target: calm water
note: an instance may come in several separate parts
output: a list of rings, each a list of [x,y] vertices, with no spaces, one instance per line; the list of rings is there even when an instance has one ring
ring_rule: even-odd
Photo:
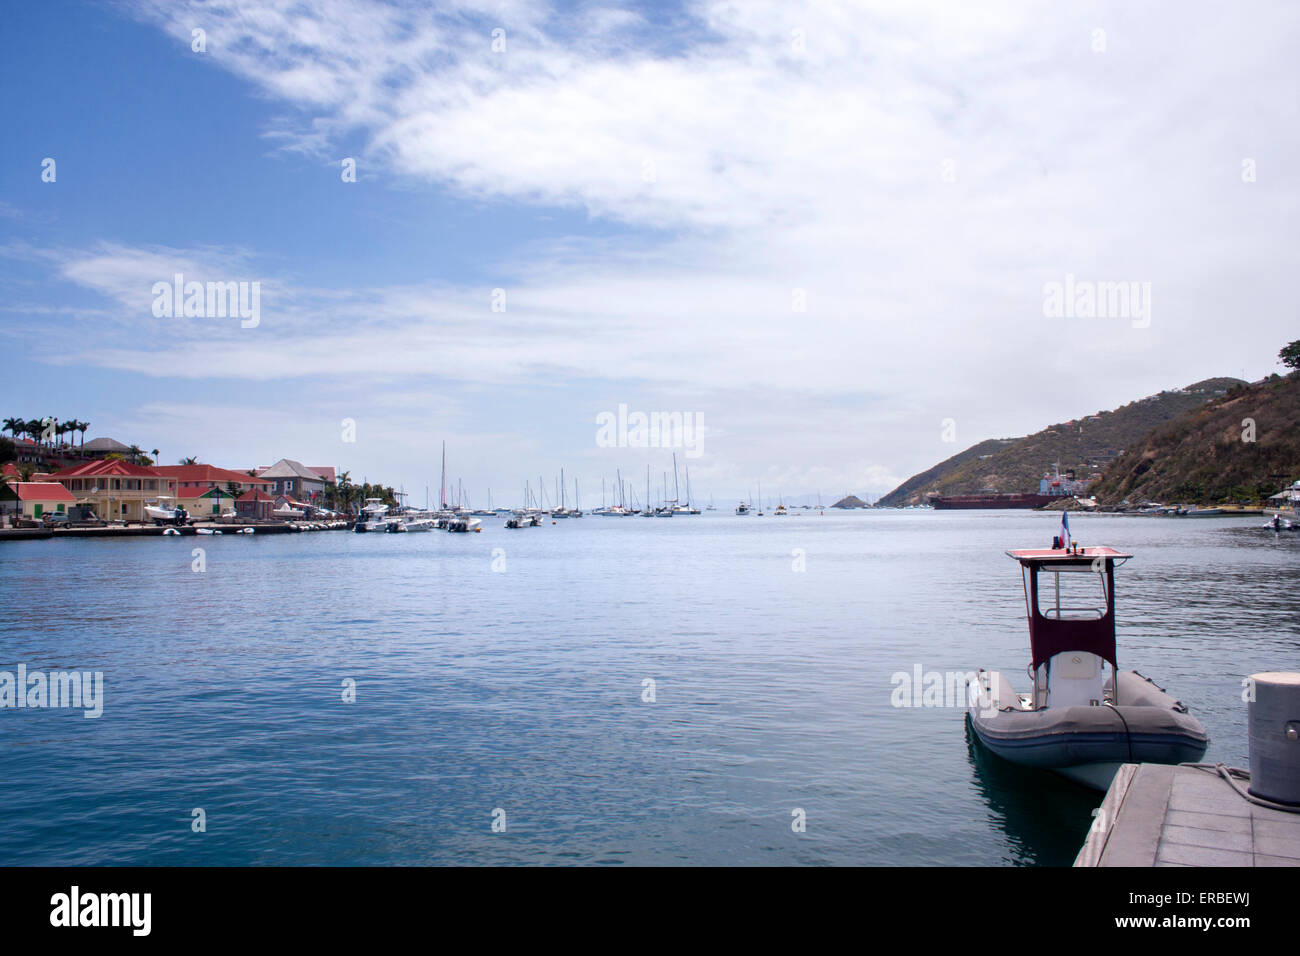
[[[1005,548],[1049,545],[1058,517],[1018,513],[885,512],[740,518],[725,512],[671,520],[588,518],[515,531],[487,518],[483,534],[242,536],[6,543],[0,547],[0,668],[101,670],[106,676],[104,716],[88,721],[78,711],[0,710],[0,864],[1068,864],[1079,847],[1100,796],[1049,775],[1022,772],[970,748],[959,708],[892,708],[893,673],[991,667],[1023,675],[1028,654],[1019,571]],[[1080,542],[1128,547],[1137,557],[1118,572],[1120,663],[1153,677],[1189,705],[1213,737],[1207,758],[1247,764],[1242,677],[1257,670],[1300,668],[1300,534],[1277,541],[1259,519],[1183,520],[1071,516]],[[191,832],[191,810],[206,811],[207,833]],[[192,548],[206,548],[206,572],[192,571]],[[792,809],[806,812],[806,833],[792,832]],[[506,832],[492,833],[493,809],[505,810]],[[343,680],[356,680],[356,702],[342,701]],[[655,702],[642,701],[644,680],[655,681]],[[792,570],[801,548],[807,571]]]

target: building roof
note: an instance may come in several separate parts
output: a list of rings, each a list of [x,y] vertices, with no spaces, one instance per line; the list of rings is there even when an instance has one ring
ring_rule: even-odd
[[[0,467],[0,474],[12,478],[19,477],[21,472],[18,466],[12,462],[8,462]],[[45,472],[38,470],[33,470],[29,480],[36,481],[43,481],[50,477],[51,472]]]
[[[246,492],[240,496],[236,500],[240,502],[259,502],[264,501],[273,503],[275,499],[263,491],[259,488],[255,488]]]
[[[132,447],[107,437],[103,437],[91,440],[78,447],[82,450],[95,452],[116,453],[129,453]]]
[[[153,468],[138,465],[118,459],[104,459],[78,465],[55,472],[50,476],[57,479],[108,476],[113,476],[162,478],[166,477]]]
[[[10,482],[9,487],[13,489],[20,500],[37,501],[62,501],[72,503],[76,500],[68,490],[62,484],[55,482]]]
[[[311,466],[311,470],[317,473],[327,482],[333,484],[337,480],[335,467],[331,466]]]
[[[260,471],[258,475],[265,478],[291,478],[295,477],[318,481],[323,480],[320,474],[296,461],[288,459],[282,459],[273,465]]]
[[[185,482],[207,481],[223,483],[233,481],[243,484],[269,485],[270,480],[207,464],[153,466],[153,470],[166,477]]]

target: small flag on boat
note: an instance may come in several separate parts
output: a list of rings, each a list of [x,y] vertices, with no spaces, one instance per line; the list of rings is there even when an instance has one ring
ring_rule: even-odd
[[[1062,549],[1067,549],[1070,547],[1071,539],[1068,523],[1068,512],[1063,510],[1060,531],[1057,540],[1057,548]]]

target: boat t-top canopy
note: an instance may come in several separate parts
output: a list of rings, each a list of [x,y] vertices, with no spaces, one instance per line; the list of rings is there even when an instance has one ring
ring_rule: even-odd
[[[1116,667],[1114,596],[1114,568],[1133,556],[1110,547],[1072,547],[1059,549],[1029,549],[1007,551],[1008,555],[1020,562],[1024,579],[1032,658],[1031,667],[1035,670],[1059,653],[1078,651],[1092,653]],[[1063,604],[1062,580],[1067,581],[1065,598],[1071,605]],[[1050,576],[1040,590],[1039,573]]]
[[[1131,554],[1119,551],[1113,548],[1103,547],[1082,547],[1075,549],[1027,549],[1006,551],[1008,555],[1020,561],[1022,565],[1089,564],[1097,559],[1124,560],[1131,558]]]

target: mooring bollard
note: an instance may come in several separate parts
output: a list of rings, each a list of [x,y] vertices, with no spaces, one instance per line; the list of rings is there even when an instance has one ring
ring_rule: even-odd
[[[1300,673],[1284,672],[1266,672],[1252,675],[1253,699],[1248,701],[1248,740],[1251,784],[1248,792],[1258,797],[1285,804],[1300,805]]]

